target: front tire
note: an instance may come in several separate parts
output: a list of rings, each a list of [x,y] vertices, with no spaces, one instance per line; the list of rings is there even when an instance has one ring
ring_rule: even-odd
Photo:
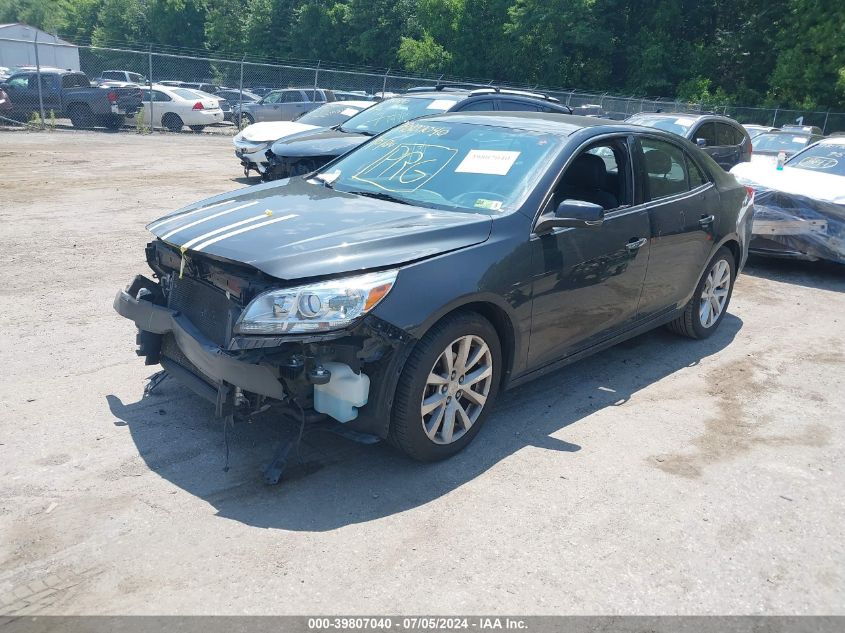
[[[390,429],[390,440],[412,459],[429,462],[446,459],[463,449],[479,432],[497,397],[502,368],[501,345],[496,331],[489,321],[475,312],[461,312],[448,317],[431,328],[417,344],[406,363],[397,386]]]
[[[712,335],[718,327],[727,312],[735,280],[736,266],[732,252],[725,247],[721,247],[710,261],[689,302],[680,316],[668,324],[669,329],[678,334],[695,339],[703,339]]]

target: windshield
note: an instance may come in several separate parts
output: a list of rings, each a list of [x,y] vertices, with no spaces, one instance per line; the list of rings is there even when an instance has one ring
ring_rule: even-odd
[[[341,131],[374,135],[385,131],[399,124],[422,116],[436,114],[450,109],[458,100],[454,98],[414,98],[398,97],[385,100],[369,108],[351,119],[341,127]]]
[[[536,184],[560,146],[560,138],[547,133],[474,124],[423,120],[405,123],[355,150],[318,174],[318,179],[340,191],[391,198],[414,205],[439,209],[495,214],[518,207]]]
[[[753,138],[753,147],[754,151],[777,153],[781,151],[792,153],[799,151],[808,144],[810,137],[801,135],[764,133]]]
[[[796,155],[786,163],[791,167],[809,170],[822,173],[826,173],[845,177],[845,140],[841,144],[827,143],[815,145]]]
[[[674,133],[681,136],[685,136],[687,132],[695,122],[694,118],[679,116],[653,115],[636,115],[628,120],[631,123],[651,127]]]
[[[303,115],[296,122],[323,127],[331,127],[342,123],[358,113],[362,110],[362,108],[339,102],[333,102],[319,107]]]

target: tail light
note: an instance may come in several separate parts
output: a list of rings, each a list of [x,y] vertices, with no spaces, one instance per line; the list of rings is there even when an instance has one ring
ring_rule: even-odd
[[[748,152],[749,156],[752,155],[753,151],[753,144],[750,138],[747,140]]]
[[[109,102],[113,104],[117,102],[118,100],[118,96],[116,92],[112,91],[111,91],[107,94],[107,98]]]
[[[203,104],[200,102],[196,102],[193,107],[192,110],[203,110],[204,108]]]
[[[747,192],[747,196],[748,204],[752,204],[754,200],[755,192],[753,188],[749,186],[745,186],[746,192]]]

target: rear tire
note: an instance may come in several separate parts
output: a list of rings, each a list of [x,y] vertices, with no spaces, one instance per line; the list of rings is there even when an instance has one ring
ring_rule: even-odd
[[[735,280],[736,266],[733,255],[727,247],[721,247],[710,261],[689,302],[681,315],[667,325],[670,330],[678,334],[695,339],[703,339],[712,335],[718,327],[727,312]]]
[[[475,312],[459,312],[446,318],[431,328],[417,344],[407,361],[398,382],[393,408],[390,430],[390,441],[414,460],[427,462],[443,460],[462,450],[479,432],[497,397],[502,368],[501,345],[496,331],[489,321]]]
[[[124,115],[110,114],[105,117],[103,121],[103,126],[110,130],[118,130],[122,128],[124,124],[125,120]]]
[[[84,129],[93,127],[93,115],[89,106],[85,104],[73,104],[68,107],[67,111],[73,127]]]
[[[184,125],[182,120],[179,116],[174,113],[166,113],[162,118],[162,125],[168,130],[172,132],[177,132],[181,131]]]

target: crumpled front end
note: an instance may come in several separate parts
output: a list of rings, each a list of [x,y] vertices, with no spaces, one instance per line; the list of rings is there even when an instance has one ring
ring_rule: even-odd
[[[174,378],[215,405],[217,416],[263,411],[272,407],[293,407],[314,413],[326,414],[360,432],[386,437],[392,396],[399,373],[412,343],[410,335],[370,314],[347,329],[307,335],[244,336],[236,334],[234,327],[242,311],[257,294],[279,285],[279,281],[245,267],[231,265],[208,258],[183,260],[178,251],[158,240],[147,245],[147,259],[158,280],[137,276],[127,288],[116,293],[114,310],[137,325],[138,355],[149,365],[159,364]]]
[[[822,259],[845,263],[845,205],[810,198],[802,195],[775,190],[755,184],[755,207],[751,252],[764,255],[812,260]]]

